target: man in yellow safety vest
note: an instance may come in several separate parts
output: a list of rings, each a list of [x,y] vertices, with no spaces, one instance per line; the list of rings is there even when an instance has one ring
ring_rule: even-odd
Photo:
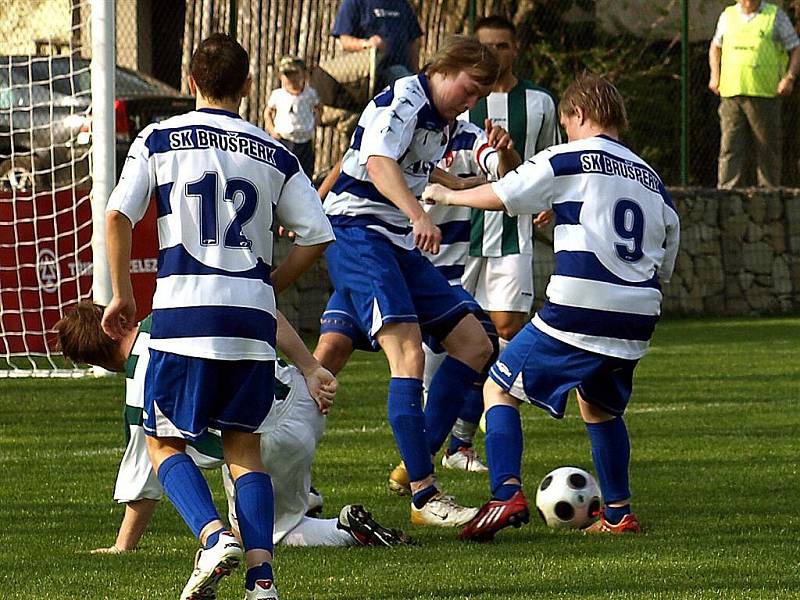
[[[764,187],[776,187],[780,185],[782,154],[782,135],[780,97],[790,95],[800,68],[800,40],[786,13],[775,5],[759,0],[737,0],[737,3],[725,9],[719,17],[716,31],[709,48],[710,79],[709,89],[721,97],[719,111],[721,130],[721,142],[718,172],[718,187],[725,190],[753,183],[744,171],[746,153],[751,148],[755,149],[758,185]]]

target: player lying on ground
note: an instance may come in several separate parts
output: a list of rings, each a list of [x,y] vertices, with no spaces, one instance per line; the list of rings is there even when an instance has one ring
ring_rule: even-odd
[[[556,258],[555,273],[548,284],[546,304],[508,346],[491,369],[484,390],[487,429],[486,442],[492,497],[461,532],[461,539],[491,540],[497,531],[510,525],[518,526],[529,519],[528,504],[521,489],[522,432],[518,405],[524,400],[538,406],[557,418],[563,417],[569,390],[577,389],[578,404],[590,440],[593,458],[605,503],[598,521],[588,528],[590,532],[616,533],[641,531],[637,517],[631,512],[629,481],[630,442],[622,416],[631,394],[633,373],[638,361],[646,352],[661,311],[660,281],[670,280],[679,244],[679,219],[671,199],[655,170],[619,141],[619,134],[628,124],[623,100],[614,86],[601,76],[583,75],[566,89],[560,107],[560,119],[570,142],[544,150],[495,183],[462,192],[432,185],[425,193],[426,201],[488,209],[504,209],[511,215],[532,214],[552,207],[555,213],[554,249]]]
[[[308,517],[311,470],[316,448],[325,426],[325,414],[333,404],[336,381],[310,354],[289,323],[278,313],[277,347],[302,369],[277,362],[275,399],[261,441],[262,460],[273,481],[275,513],[273,540],[275,544],[310,546],[391,545],[411,542],[402,532],[381,527],[360,505],[347,505],[340,512],[338,519],[313,519]],[[65,356],[73,361],[100,364],[112,370],[127,373],[125,422],[128,441],[118,474],[114,495],[115,500],[126,505],[125,514],[114,545],[94,552],[117,554],[135,549],[164,493],[148,458],[142,424],[143,382],[149,358],[150,317],[145,319],[118,343],[107,337],[99,326],[103,308],[84,301],[56,324],[59,344]],[[228,502],[228,514],[233,530],[238,533],[233,482],[222,458],[221,436],[218,431],[212,430],[187,445],[187,453],[199,467],[209,469],[222,468]]]
[[[135,304],[129,272],[132,227],[142,218],[154,194],[158,210],[159,266],[153,304],[150,356],[145,382],[144,424],[150,458],[168,497],[203,547],[181,596],[181,600],[214,596],[220,578],[245,559],[248,567],[245,580],[246,600],[277,599],[272,570],[272,493],[270,479],[260,461],[260,435],[273,398],[276,317],[273,281],[277,290],[318,256],[334,235],[319,205],[317,195],[294,156],[262,130],[240,118],[237,109],[251,87],[248,53],[228,35],[215,34],[202,41],[192,57],[188,85],[196,100],[196,110],[146,127],[131,145],[120,179],[107,205],[107,247],[113,295],[105,311],[102,324],[108,336],[118,340],[135,325]],[[242,544],[224,527],[202,474],[185,452],[187,441],[200,437],[210,426],[222,431],[224,457],[236,482],[236,500]],[[271,276],[274,217],[298,235],[292,254]],[[297,267],[288,278],[286,269]]]
[[[444,155],[449,138],[449,123],[483,96],[497,77],[498,63],[492,52],[474,40],[458,37],[447,44],[422,74],[401,79],[372,99],[361,116],[343,161],[341,172],[324,205],[339,240],[327,250],[328,270],[335,288],[356,315],[362,332],[376,339],[387,357],[391,374],[388,398],[388,416],[400,454],[408,470],[412,495],[411,517],[414,524],[463,525],[476,511],[461,506],[442,493],[434,474],[430,449],[440,447],[454,423],[466,393],[481,382],[481,372],[492,353],[492,345],[472,311],[474,302],[455,291],[419,250],[438,252],[442,234],[417,202],[435,165]],[[433,335],[449,353],[430,385],[427,416],[422,409],[423,333]]]

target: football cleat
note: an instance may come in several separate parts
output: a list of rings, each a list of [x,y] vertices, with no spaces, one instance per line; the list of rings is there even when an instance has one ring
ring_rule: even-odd
[[[308,505],[306,513],[306,516],[316,518],[320,516],[323,510],[323,496],[312,486],[311,486],[308,493]]]
[[[405,464],[401,461],[392,471],[389,477],[388,484],[389,490],[394,493],[401,496],[409,495],[411,492],[410,479]]]
[[[212,548],[198,550],[195,559],[195,567],[180,596],[180,600],[211,600],[216,598],[216,590],[221,579],[229,574],[238,566],[244,555],[241,544],[231,532],[222,532],[217,542]]]
[[[474,449],[471,447],[459,447],[457,451],[449,456],[446,452],[443,456],[441,463],[444,468],[479,473],[488,472],[488,468],[482,463]]]
[[[347,532],[361,546],[379,546],[412,545],[413,540],[403,532],[395,529],[388,529],[382,526],[373,519],[370,512],[360,505],[345,505],[338,516],[337,528]]]
[[[458,527],[465,524],[478,513],[478,509],[473,507],[465,507],[458,504],[453,497],[439,492],[419,510],[411,503],[411,523],[415,525],[430,525],[442,527]]]
[[[245,596],[244,600],[277,600],[279,597],[275,586],[273,580],[267,579],[262,579],[260,580],[256,580],[253,590],[245,590]]]
[[[609,523],[605,518],[603,509],[601,509],[598,520],[581,531],[587,534],[612,534],[635,533],[641,533],[641,528],[637,516],[632,513],[626,515],[616,524]]]
[[[518,490],[509,500],[505,501],[493,499],[482,506],[477,514],[462,530],[459,534],[459,539],[464,540],[482,542],[487,542],[492,540],[497,532],[508,526],[520,527],[524,523],[529,523],[530,513],[528,503],[522,491]]]

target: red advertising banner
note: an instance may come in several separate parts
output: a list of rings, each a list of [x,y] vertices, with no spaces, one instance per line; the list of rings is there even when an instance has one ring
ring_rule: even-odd
[[[64,190],[43,192],[34,196],[0,194],[0,340],[0,351],[9,354],[48,354],[53,352],[52,327],[77,300],[91,298],[92,278],[91,236],[92,232],[91,206],[87,191]],[[131,270],[137,304],[137,317],[141,318],[150,311],[155,282],[158,250],[155,206],[152,202],[144,219],[136,226],[132,251]]]

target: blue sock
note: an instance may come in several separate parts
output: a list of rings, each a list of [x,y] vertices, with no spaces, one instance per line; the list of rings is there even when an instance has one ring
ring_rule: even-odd
[[[261,549],[273,552],[273,542],[274,506],[272,484],[268,474],[261,472],[249,472],[239,477],[235,482],[235,506],[244,550]]]
[[[431,383],[425,408],[425,424],[430,454],[436,454],[439,450],[450,432],[460,412],[467,396],[481,379],[481,375],[462,362],[448,355],[444,360],[434,376]]]
[[[425,418],[422,408],[422,381],[415,378],[406,378],[392,377],[389,384],[388,403],[388,419],[391,427],[401,456],[405,464],[411,481],[419,481],[429,476],[433,471],[433,465],[426,441],[425,430]]]
[[[413,494],[412,499],[413,504],[417,509],[421,509],[427,502],[429,500],[436,495],[440,491],[433,485],[431,485]]]
[[[217,542],[221,533],[225,532],[227,530],[223,527],[222,527],[208,536],[204,545],[204,548],[207,549],[213,547]]]
[[[447,451],[449,455],[454,453],[461,447],[468,448],[473,445],[473,437],[477,429],[483,409],[483,402],[482,385],[485,378],[481,378],[479,384],[472,386],[465,397],[464,402],[453,430]]]
[[[180,453],[171,456],[162,462],[158,470],[157,476],[168,497],[192,532],[198,539],[203,528],[209,523],[220,518],[215,506],[207,483],[197,466],[186,454]]]
[[[507,405],[495,405],[486,412],[486,422],[487,428],[485,441],[490,477],[490,484],[492,496],[500,500],[508,500],[520,486],[516,485],[503,485],[508,478],[517,478],[521,483],[521,462],[523,446],[523,439],[520,415],[518,409]]]
[[[606,505],[604,509],[604,516],[605,520],[612,524],[618,524],[623,517],[631,513],[631,509],[629,504],[622,507],[611,507]]]
[[[257,566],[249,568],[246,572],[245,588],[251,592],[255,587],[256,580],[274,580],[272,565],[266,562]]]
[[[590,439],[593,461],[598,477],[601,490],[606,503],[624,500],[630,497],[629,480],[630,444],[626,427],[622,417],[618,417],[601,423],[586,423],[586,429]]]

